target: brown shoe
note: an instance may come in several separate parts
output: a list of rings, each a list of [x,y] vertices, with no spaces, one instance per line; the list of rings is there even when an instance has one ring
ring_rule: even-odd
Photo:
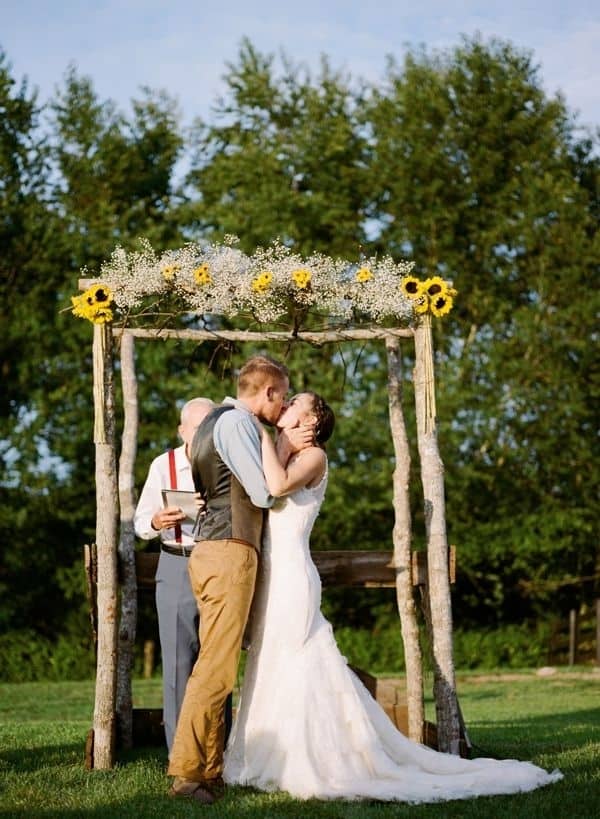
[[[181,777],[176,777],[168,794],[174,797],[186,797],[194,800],[202,804],[208,805],[213,803],[224,796],[224,784],[221,778],[213,780],[207,780],[200,782],[185,779]]]

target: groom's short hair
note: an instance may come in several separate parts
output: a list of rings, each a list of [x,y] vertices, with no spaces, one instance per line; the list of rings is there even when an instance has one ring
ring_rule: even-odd
[[[274,382],[278,383],[290,378],[287,366],[267,356],[258,355],[252,357],[244,364],[239,373],[237,390],[239,395],[251,396],[256,394],[264,386],[266,382]]]

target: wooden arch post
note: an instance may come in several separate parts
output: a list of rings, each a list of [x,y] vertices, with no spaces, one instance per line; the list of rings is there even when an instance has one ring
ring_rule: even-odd
[[[454,669],[452,635],[452,615],[449,574],[449,557],[446,528],[444,480],[444,469],[438,448],[431,318],[428,314],[415,328],[415,352],[414,383],[418,444],[423,492],[427,547],[427,593],[424,602],[431,646],[434,670],[434,696],[436,707],[438,746],[441,751],[458,754],[460,749],[460,721]]]
[[[94,768],[107,769],[113,767],[115,759],[115,715],[117,664],[118,593],[117,568],[117,478],[115,448],[115,425],[112,353],[113,339],[111,328],[105,324],[94,324],[93,344],[94,437],[96,460],[95,472],[96,494],[97,599],[98,623],[97,665],[93,727],[88,755]]]
[[[409,737],[417,742],[423,742],[425,718],[424,707],[422,658],[416,605],[413,589],[412,566],[412,532],[409,491],[411,458],[402,404],[403,390],[402,357],[398,338],[387,337],[386,344],[388,367],[388,392],[390,425],[396,461],[393,476],[393,495],[394,517],[393,537],[394,563],[396,574],[396,598],[400,618],[405,658]]]
[[[131,677],[137,622],[137,584],[135,558],[135,537],[134,524],[135,502],[134,471],[137,448],[138,415],[137,384],[135,369],[135,339],[129,334],[122,334],[121,339],[121,376],[124,415],[121,450],[118,473],[118,483],[120,518],[120,535],[118,548],[121,584],[121,612],[118,636],[117,698],[116,707],[120,743],[125,749],[133,746],[132,711],[133,707]]]

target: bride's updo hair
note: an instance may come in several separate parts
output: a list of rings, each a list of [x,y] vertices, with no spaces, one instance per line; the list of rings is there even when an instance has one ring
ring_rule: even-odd
[[[334,412],[321,396],[316,393],[308,390],[307,394],[311,396],[313,403],[312,409],[317,419],[315,427],[315,441],[317,445],[323,448],[325,443],[331,436],[333,432],[335,424],[335,417]]]

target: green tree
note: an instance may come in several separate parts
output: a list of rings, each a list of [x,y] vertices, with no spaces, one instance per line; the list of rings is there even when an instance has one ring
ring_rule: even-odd
[[[410,251],[422,277],[438,274],[453,280],[459,292],[455,309],[437,334],[439,405],[446,462],[451,534],[459,546],[460,581],[457,607],[469,599],[474,619],[502,617],[531,613],[532,599],[544,604],[554,589],[543,580],[593,575],[598,558],[592,538],[595,474],[592,429],[598,385],[593,379],[593,325],[598,296],[591,286],[598,256],[596,227],[598,162],[591,139],[576,139],[575,124],[561,99],[548,99],[530,55],[501,42],[472,39],[445,54],[409,53],[402,68],[390,63],[386,88],[376,89],[365,119],[371,127],[373,189],[383,179],[372,210],[381,227],[378,243],[383,248]]]
[[[4,497],[1,525],[4,540],[16,546],[7,552],[0,581],[9,592],[0,609],[0,620],[4,629],[32,626],[50,639],[70,629],[80,636],[88,633],[83,601],[82,544],[93,540],[95,512],[91,398],[91,327],[66,311],[84,264],[93,272],[118,241],[129,246],[142,234],[163,246],[182,242],[172,214],[174,199],[174,168],[182,146],[176,107],[165,97],[145,91],[142,100],[132,102],[133,114],[128,120],[109,103],[99,102],[90,82],[70,70],[42,130],[34,96],[28,96],[25,84],[17,93],[8,68],[3,65],[1,91],[6,116],[2,121],[3,205],[2,265],[9,266],[2,282],[7,329],[2,338],[2,361],[7,387],[2,404],[2,455],[9,471],[1,489]],[[150,357],[150,365],[140,368],[153,376],[141,380],[141,400],[145,414],[141,446],[163,447],[172,442],[177,420],[174,402],[194,394],[188,361],[175,349],[157,349],[140,353]],[[163,392],[158,388],[156,374],[163,373]]]
[[[363,162],[364,139],[356,125],[356,93],[350,89],[348,80],[331,69],[327,60],[323,59],[319,76],[315,79],[284,58],[282,76],[277,75],[272,57],[261,55],[247,40],[241,47],[237,64],[229,64],[225,78],[226,94],[217,104],[213,123],[196,122],[193,144],[194,153],[188,181],[190,194],[189,213],[184,218],[200,235],[220,239],[225,232],[239,235],[244,250],[251,251],[277,237],[304,253],[320,250],[331,255],[356,255],[364,234],[365,169]]]

